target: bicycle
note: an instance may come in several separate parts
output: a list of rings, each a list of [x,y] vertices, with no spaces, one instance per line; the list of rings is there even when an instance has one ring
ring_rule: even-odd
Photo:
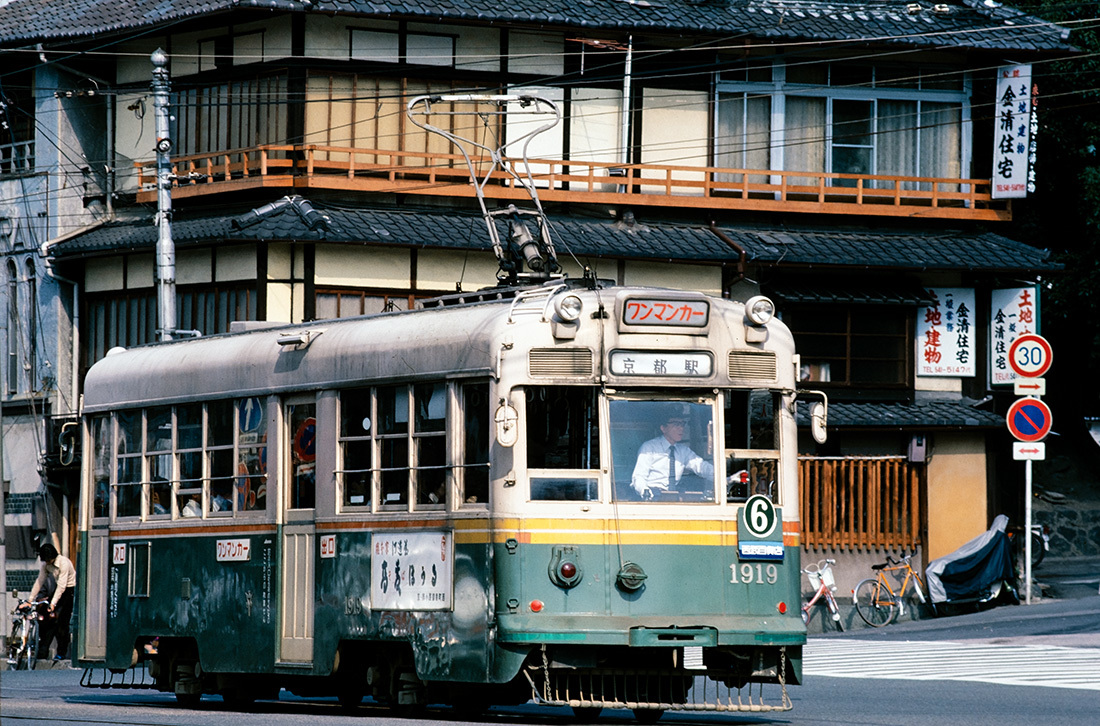
[[[802,570],[815,590],[814,595],[801,607],[803,623],[809,624],[810,609],[823,598],[826,606],[839,631],[844,631],[838,604],[833,594],[836,589],[835,581],[831,567],[835,563],[835,559],[824,559],[816,563],[812,563]]]
[[[9,649],[7,661],[11,670],[33,670],[36,666],[41,621],[46,617],[45,613],[49,600],[41,599],[36,601],[21,601],[12,612],[12,630],[8,641]]]
[[[903,556],[900,561],[888,556],[886,563],[873,565],[872,569],[876,571],[876,576],[861,581],[853,591],[853,603],[857,612],[866,623],[873,627],[883,627],[894,621],[900,613],[903,600],[911,580],[917,597],[921,604],[928,603],[919,575],[913,568],[910,561],[916,552]],[[886,575],[888,573],[904,573],[900,588],[896,593]],[[900,578],[901,574],[895,575]]]

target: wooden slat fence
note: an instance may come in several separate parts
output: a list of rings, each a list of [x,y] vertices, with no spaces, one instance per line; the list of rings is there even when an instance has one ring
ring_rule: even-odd
[[[803,547],[857,550],[914,548],[921,544],[921,493],[925,472],[925,464],[909,462],[905,456],[873,457],[819,457],[803,456],[799,458],[801,532]]]

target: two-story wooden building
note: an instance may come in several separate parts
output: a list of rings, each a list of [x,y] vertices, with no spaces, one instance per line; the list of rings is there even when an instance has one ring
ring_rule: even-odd
[[[804,0],[565,0],[559,3],[176,0],[14,0],[0,6],[0,238],[4,260],[3,466],[8,495],[8,589],[29,587],[32,536],[70,542],[76,452],[70,436],[84,370],[112,349],[156,338],[157,138],[150,55],[162,48],[171,80],[171,192],[178,329],[212,335],[240,320],[301,321],[415,306],[420,298],[492,285],[496,270],[463,159],[455,147],[409,122],[405,103],[418,94],[537,92],[561,105],[563,120],[529,147],[537,187],[555,228],[566,272],[722,294],[754,290],[772,296],[800,346],[806,385],[829,393],[829,444],[803,446],[803,543],[810,548],[880,560],[882,551],[918,547],[934,558],[984,530],[993,515],[1017,507],[1015,476],[997,464],[1007,452],[994,332],[1001,290],[1030,289],[1055,268],[1042,252],[1012,240],[1012,206],[992,193],[997,68],[1013,63],[1045,64],[1072,51],[1065,30],[996,3],[904,1],[833,3]],[[946,295],[967,308],[966,365],[932,367],[927,332]],[[454,116],[449,130],[485,143],[509,140],[530,131],[532,118]],[[292,194],[307,199],[324,220],[312,225],[287,204],[247,226],[240,217]],[[522,190],[502,176],[483,187],[491,205],[522,204]],[[437,110],[465,110],[459,101]]]

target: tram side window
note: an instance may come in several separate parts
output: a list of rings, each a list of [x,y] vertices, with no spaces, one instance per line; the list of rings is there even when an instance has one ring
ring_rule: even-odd
[[[777,393],[766,390],[732,390],[725,393],[725,449],[754,450],[761,452],[756,456],[731,456],[727,461],[727,473],[731,479],[727,492],[727,500],[731,502],[742,502],[754,494],[762,494],[778,502],[778,438],[776,418]]]
[[[414,412],[415,416],[414,427],[415,487],[417,504],[423,506],[444,505],[446,501],[447,473],[447,448],[446,425],[448,390],[447,384],[441,381],[417,384],[413,388]]]
[[[236,512],[264,511],[266,507],[267,475],[267,418],[262,398],[250,397],[238,401],[236,406],[237,434]]]
[[[489,387],[486,382],[462,384],[461,391],[464,431],[463,433],[462,486],[460,501],[465,504],[484,504],[488,503],[489,483],[489,440],[490,420]]]
[[[176,488],[177,511],[179,515],[196,516],[201,515],[203,478],[202,463],[202,404],[191,404],[177,407],[176,411],[177,429],[177,448],[179,472]]]
[[[236,409],[230,400],[210,402],[206,408],[206,456],[209,468],[209,502],[210,512],[225,516],[232,515],[234,508],[234,441]],[[193,478],[201,476],[202,458],[194,459],[191,452],[181,453],[181,488]],[[191,437],[185,438],[181,424],[181,445],[186,440],[191,448]],[[195,445],[201,445],[201,433]]]
[[[117,469],[115,484],[115,516],[119,518],[136,517],[141,515],[142,461],[142,449],[143,417],[141,411],[120,411],[117,415],[116,463]]]
[[[172,409],[168,407],[159,407],[146,410],[146,465],[150,484],[148,498],[148,516],[154,517],[171,516],[171,509],[173,470],[172,452],[173,444],[173,428]]]
[[[404,385],[380,387],[377,392],[377,406],[378,430],[377,437],[380,441],[381,505],[386,506],[408,505],[409,452],[408,447],[409,417],[409,404],[408,387]]]
[[[339,443],[342,463],[338,474],[342,492],[342,504],[346,507],[370,506],[371,502],[371,474],[373,467],[373,450],[371,434],[373,426],[371,388],[344,390],[340,395],[340,426]]]
[[[92,495],[93,517],[108,517],[110,513],[109,505],[110,501],[111,450],[112,428],[112,422],[109,416],[96,416],[90,420],[90,434],[93,450],[92,481]]]
[[[311,403],[287,405],[287,410],[291,447],[290,509],[311,509],[315,507],[316,487],[316,404]]]
[[[550,470],[592,470],[600,467],[598,400],[597,389],[590,387],[543,386],[526,389],[526,432],[528,468]],[[532,476],[530,497],[534,500],[567,500],[588,501],[598,499],[598,478],[585,478],[554,476]]]
[[[573,469],[599,469],[599,443],[597,389],[589,387],[547,387],[529,387],[526,392],[527,457],[528,468]]]

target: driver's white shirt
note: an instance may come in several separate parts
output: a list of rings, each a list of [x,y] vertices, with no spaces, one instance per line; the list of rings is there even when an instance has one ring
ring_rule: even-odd
[[[713,478],[714,468],[712,464],[698,455],[685,443],[672,444],[663,436],[659,436],[642,444],[639,449],[637,461],[633,473],[631,483],[632,488],[640,494],[649,489],[664,491],[669,490],[669,448],[674,446],[676,463],[675,480],[678,484],[686,469],[703,478]]]

